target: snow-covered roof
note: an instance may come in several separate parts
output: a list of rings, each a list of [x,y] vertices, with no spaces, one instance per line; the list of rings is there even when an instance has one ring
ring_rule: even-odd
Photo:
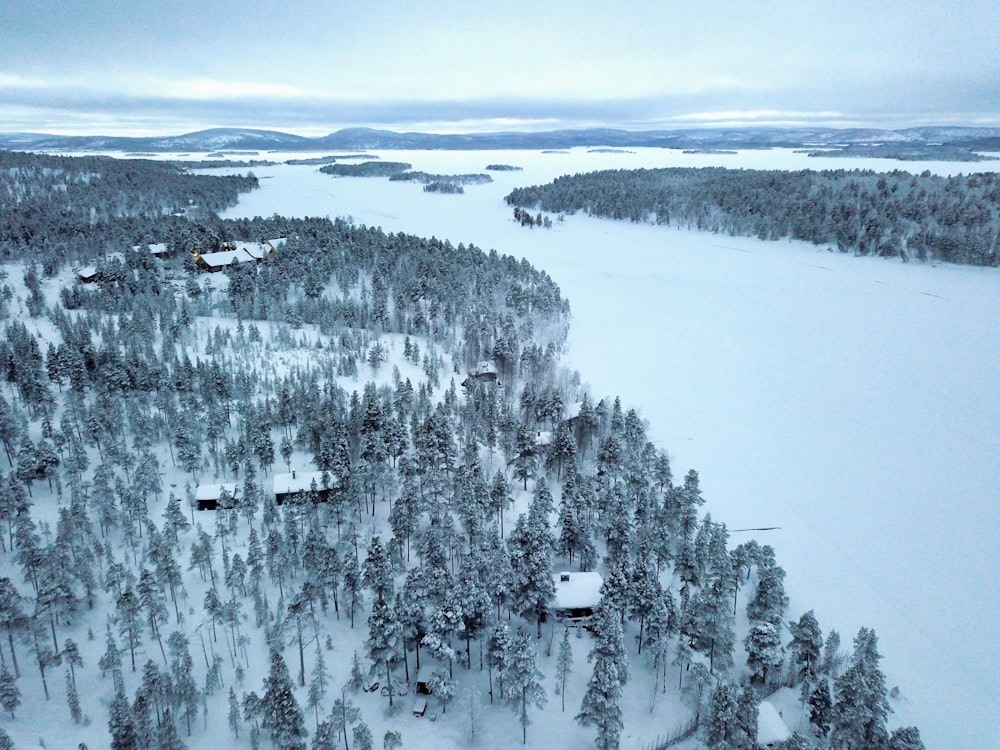
[[[596,606],[601,599],[600,590],[603,583],[603,578],[599,573],[592,571],[590,572],[561,572],[553,575],[555,586],[555,599],[553,605],[555,609],[576,609]]]
[[[266,256],[266,251],[255,250],[253,251],[245,247],[234,251],[224,251],[202,254],[200,257],[203,263],[212,267],[226,266],[236,263],[259,260]],[[255,248],[262,247],[254,245]]]
[[[230,497],[236,497],[237,483],[232,483],[218,482],[216,483],[208,483],[198,485],[195,497],[196,501],[211,500],[217,500],[224,489]]]
[[[317,489],[323,490],[323,471],[294,471],[290,473],[273,474],[273,489],[275,495],[283,495],[303,491],[308,491],[312,489],[312,484],[314,480]],[[335,487],[337,483],[336,477],[328,473],[329,488]]]
[[[150,243],[147,245],[138,245],[132,246],[132,250],[139,251],[145,249],[148,245],[151,255],[162,255],[168,253],[168,247],[167,243]]]
[[[757,740],[760,745],[784,741],[790,737],[789,729],[773,704],[765,700],[759,704],[758,719],[758,735]]]
[[[96,266],[87,266],[78,270],[77,274],[79,279],[87,279],[92,278],[96,275],[97,271]]]
[[[493,375],[494,376],[498,375],[498,371],[494,363],[490,361],[480,361],[471,374],[476,377]]]
[[[552,444],[554,437],[552,431],[537,431],[536,434],[535,442],[537,446],[542,447],[548,446]]]

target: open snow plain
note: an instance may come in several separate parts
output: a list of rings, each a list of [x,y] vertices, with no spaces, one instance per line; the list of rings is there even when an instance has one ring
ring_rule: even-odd
[[[502,199],[513,186],[545,182],[561,174],[611,168],[717,165],[752,168],[851,168],[947,172],[999,170],[1000,163],[960,164],[812,158],[782,150],[701,155],[642,148],[635,153],[441,152],[388,152],[381,155],[433,173],[481,173],[490,162],[522,166],[523,172],[492,172],[493,184],[467,187],[464,195],[427,194],[417,184],[325,176],[312,167],[256,168],[262,187],[225,215],[230,217],[279,214],[349,216],[359,222],[522,256],[551,275],[569,298],[574,315],[567,364],[580,371],[595,397],[616,394],[650,421],[649,434],[670,452],[677,477],[693,467],[700,473],[707,511],[733,529],[780,526],[755,537],[774,546],[785,570],[792,619],[813,608],[824,630],[839,629],[846,650],[861,624],[876,628],[888,684],[900,688],[890,725],[917,724],[928,748],[1000,748],[1000,657],[995,626],[1000,612],[1000,469],[1000,271],[993,269],[925,265],[849,257],[800,243],[761,241],[573,216],[549,230],[521,228]],[[734,544],[752,535],[733,531]]]

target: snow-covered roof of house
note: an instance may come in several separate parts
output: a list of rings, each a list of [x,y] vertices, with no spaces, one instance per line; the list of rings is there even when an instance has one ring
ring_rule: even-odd
[[[259,243],[253,242],[235,242],[233,243],[228,243],[227,247],[231,248],[230,252],[244,252],[256,259],[260,259],[266,257],[268,253],[274,249],[272,245],[268,242]]]
[[[553,605],[555,609],[576,609],[596,606],[600,601],[601,596],[600,591],[604,579],[598,572],[564,572],[553,574],[555,586],[555,599]]]
[[[552,431],[537,431],[536,433],[535,442],[537,446],[544,447],[552,444],[554,437]]]
[[[197,488],[195,497],[196,501],[209,500],[217,500],[224,489],[229,496],[235,497],[237,490],[237,483],[214,482],[214,483],[199,484]]]
[[[310,491],[314,480],[317,489],[323,489],[323,471],[294,471],[290,473],[273,474],[273,490],[275,495],[283,495],[303,491]],[[336,478],[327,472],[329,488],[335,487],[337,483]]]
[[[97,270],[96,266],[87,266],[80,269],[76,272],[79,279],[86,279],[93,278],[97,274]]]
[[[251,251],[245,247],[234,251],[224,251],[202,254],[200,257],[203,263],[212,267],[226,266],[236,263],[259,260],[266,256],[266,251]]]
[[[471,374],[476,377],[483,376],[498,375],[498,371],[494,363],[490,361],[480,361]]]
[[[162,255],[168,252],[168,243],[149,243],[146,245],[136,245],[132,246],[132,250],[138,251],[142,250],[147,247],[148,247],[152,255]]]
[[[758,735],[757,740],[760,745],[784,741],[790,737],[790,731],[778,711],[772,703],[765,700],[759,704],[758,719]]]

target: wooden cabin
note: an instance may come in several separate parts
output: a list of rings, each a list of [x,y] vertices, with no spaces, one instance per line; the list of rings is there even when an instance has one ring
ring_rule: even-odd
[[[294,470],[289,473],[274,474],[273,479],[273,487],[276,503],[280,505],[298,495],[309,499],[313,502],[328,502],[333,493],[339,490],[339,481],[328,472]]]
[[[564,572],[554,573],[555,596],[551,609],[555,617],[570,624],[583,624],[590,620],[601,599],[602,576],[596,572]]]
[[[231,508],[235,507],[239,486],[235,483],[208,483],[198,485],[195,497],[196,509],[200,511],[213,510],[220,508]]]

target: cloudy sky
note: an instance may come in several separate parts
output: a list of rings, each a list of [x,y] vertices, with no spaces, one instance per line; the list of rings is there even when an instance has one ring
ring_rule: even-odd
[[[635,129],[728,123],[903,126],[914,124],[1000,124],[1000,3],[995,0],[738,0],[496,1],[460,0],[305,0],[0,0],[0,131],[126,134],[176,133],[217,126],[262,127],[314,136],[352,125],[447,132],[608,125]]]

